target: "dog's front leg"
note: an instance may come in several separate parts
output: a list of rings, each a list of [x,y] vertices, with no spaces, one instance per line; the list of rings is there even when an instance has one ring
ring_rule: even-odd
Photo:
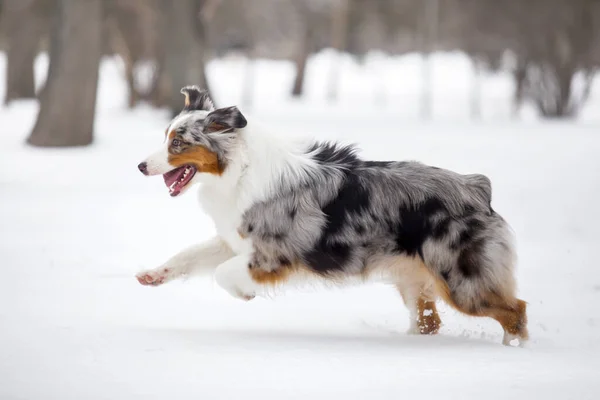
[[[157,286],[185,275],[202,274],[200,273],[211,271],[219,265],[234,256],[233,252],[227,244],[218,236],[206,242],[192,246],[182,251],[174,256],[161,266],[154,269],[141,272],[136,275],[137,280],[143,285],[148,285]]]
[[[215,273],[215,279],[220,286],[233,296],[245,300],[250,300],[254,298],[261,287],[253,278],[250,272],[250,266],[251,256],[244,254],[240,254],[226,261],[218,266]]]

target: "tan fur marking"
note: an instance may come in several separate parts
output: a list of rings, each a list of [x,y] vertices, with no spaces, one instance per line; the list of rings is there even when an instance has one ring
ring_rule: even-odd
[[[250,267],[250,274],[253,280],[259,284],[263,284],[274,285],[285,282],[296,268],[292,266],[281,266],[272,271],[267,271],[259,267]]]
[[[460,312],[471,316],[488,317],[495,319],[501,324],[505,332],[523,339],[528,339],[526,307],[526,302],[516,298],[512,295],[513,290],[509,282],[493,291],[482,288],[480,294],[466,299],[455,299],[446,283],[442,278],[435,275],[417,258],[413,259],[397,257],[382,259],[368,269],[374,274],[382,268],[390,271],[393,279],[398,282],[397,286],[406,302],[404,290],[408,295],[412,292],[419,293],[417,306],[418,314],[418,326],[421,333],[436,333],[442,323],[435,307],[435,299],[438,295],[450,306]],[[428,309],[432,310],[431,314],[426,316],[422,313]]]
[[[422,297],[420,297],[417,302],[418,319],[417,321],[420,334],[437,334],[441,325],[441,320],[438,314],[435,301],[426,300]]]
[[[195,166],[199,172],[209,173],[217,175],[221,175],[223,171],[219,164],[216,153],[214,153],[202,146],[195,146],[189,150],[179,154],[170,154],[168,158],[168,163],[175,167],[179,167],[190,164]]]
[[[501,296],[490,291],[472,301],[478,305],[470,308],[459,305],[453,298],[450,290],[446,283],[441,279],[436,279],[437,292],[448,305],[465,314],[472,316],[479,316],[490,317],[498,321],[502,326],[504,331],[524,339],[528,339],[526,307],[526,302],[517,298],[506,296]]]
[[[405,261],[410,268],[404,268],[402,273],[397,277],[399,283],[396,285],[405,303],[409,307],[416,307],[416,321],[419,334],[437,334],[441,326],[441,319],[437,311],[435,287],[430,274],[420,259],[414,258]]]
[[[487,315],[497,320],[506,332],[524,339],[528,339],[526,304],[523,300],[517,299],[517,305],[508,309],[506,304],[498,304],[489,309]]]

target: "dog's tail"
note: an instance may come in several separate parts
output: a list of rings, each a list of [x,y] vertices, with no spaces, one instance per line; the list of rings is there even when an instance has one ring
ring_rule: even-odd
[[[492,198],[492,191],[491,182],[489,178],[484,175],[478,174],[472,174],[470,175],[466,175],[467,184],[472,191],[473,195],[483,204],[490,206]]]

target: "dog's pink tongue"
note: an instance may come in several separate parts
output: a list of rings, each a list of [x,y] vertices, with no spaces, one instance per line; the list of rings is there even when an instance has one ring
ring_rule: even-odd
[[[171,189],[174,183],[178,181],[181,177],[183,174],[185,170],[185,168],[181,167],[163,174],[163,176],[166,186]]]

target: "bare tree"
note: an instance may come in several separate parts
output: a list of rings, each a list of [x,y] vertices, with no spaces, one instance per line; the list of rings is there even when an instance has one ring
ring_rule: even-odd
[[[543,117],[552,118],[575,117],[589,95],[591,82],[598,62],[594,60],[594,54],[597,50],[596,38],[598,34],[600,6],[596,0],[504,0],[500,3],[496,0],[447,0],[454,2],[455,9],[460,9],[460,15],[465,16],[465,27],[460,45],[467,45],[469,52],[482,53],[510,50],[515,55],[516,61],[512,72],[515,82],[515,89],[513,111],[516,116],[523,101],[532,101]],[[577,87],[575,78],[580,73],[582,77],[582,85]]]
[[[567,2],[557,0],[552,3],[550,10],[541,15],[538,35],[534,39],[529,50],[531,61],[527,69],[524,92],[534,103],[543,117],[550,118],[575,117],[589,96],[591,85],[596,68],[593,58],[593,50],[597,28],[595,17],[599,10],[598,5],[594,0],[574,0]],[[574,85],[575,76],[579,73],[583,75],[583,85],[578,91]],[[540,11],[543,11],[542,6],[548,7],[548,4],[540,5]]]
[[[102,0],[58,0],[51,42],[49,71],[45,88],[41,95],[38,118],[31,134],[28,139],[29,144],[37,146],[77,146],[91,144],[93,137],[94,120],[97,92],[99,63],[102,50],[101,32],[102,28]]]
[[[422,35],[423,43],[423,65],[422,69],[423,75],[423,88],[421,102],[421,113],[423,118],[427,119],[431,118],[433,111],[433,79],[431,54],[436,51],[438,38],[439,18],[439,0],[426,0],[423,4],[423,23],[422,27],[423,31]]]
[[[473,70],[471,89],[470,98],[470,103],[471,119],[481,119],[481,104],[482,82],[483,62],[478,57],[474,56],[471,59]]]
[[[44,3],[39,0],[5,0],[3,10],[3,20],[7,37],[7,61],[5,105],[16,99],[35,98],[34,65],[34,60],[37,53],[41,37],[45,29],[45,24],[43,12]],[[47,0],[46,4],[51,3],[51,0]]]
[[[155,49],[157,40],[156,23],[157,5],[155,0],[104,0],[104,32],[103,32],[105,52],[111,54],[118,54],[123,62],[125,78],[128,90],[128,108],[133,108],[139,100],[148,98],[148,87],[144,92],[136,84],[135,70],[137,63],[151,59],[157,55]]]
[[[331,44],[332,48],[336,49],[338,54],[333,61],[330,71],[330,75],[328,80],[329,84],[327,94],[328,99],[332,101],[337,100],[339,89],[338,85],[341,66],[341,53],[347,49],[347,45],[349,30],[350,0],[336,0],[331,8]]]
[[[299,97],[303,95],[304,91],[304,84],[306,72],[307,61],[314,46],[312,33],[313,23],[312,12],[307,2],[303,1],[299,1],[293,4],[295,12],[297,13],[300,25],[298,35],[296,42],[296,48],[293,60],[296,67],[296,72],[292,89],[292,96]]]
[[[184,86],[194,84],[208,90],[208,84],[206,76],[205,67],[206,29],[203,18],[201,18],[201,11],[205,0],[162,0],[161,9],[165,17],[164,21],[166,25],[164,41],[164,58],[161,63],[165,70],[169,91],[168,107],[174,115],[181,110],[181,95],[179,91]]]
[[[515,85],[515,90],[513,95],[513,99],[512,114],[513,118],[517,118],[519,116],[519,112],[525,100],[525,90],[527,77],[527,73],[529,66],[529,61],[524,57],[522,56],[517,58],[516,63],[512,72],[513,78]]]

